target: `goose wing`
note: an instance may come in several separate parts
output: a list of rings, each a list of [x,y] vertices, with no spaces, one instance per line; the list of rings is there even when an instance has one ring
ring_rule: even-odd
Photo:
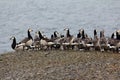
[[[26,37],[27,38],[25,38],[19,43],[25,43],[30,39]]]
[[[54,40],[46,38],[43,39],[47,42],[53,42]]]

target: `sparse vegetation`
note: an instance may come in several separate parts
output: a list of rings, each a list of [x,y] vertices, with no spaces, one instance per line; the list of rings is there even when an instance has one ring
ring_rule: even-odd
[[[64,51],[56,50],[54,51],[34,51],[16,52],[12,52],[5,54],[0,55],[0,80],[40,80],[119,80],[120,78],[120,54],[116,53],[108,52],[98,52],[94,51],[88,52],[72,51],[74,50]]]

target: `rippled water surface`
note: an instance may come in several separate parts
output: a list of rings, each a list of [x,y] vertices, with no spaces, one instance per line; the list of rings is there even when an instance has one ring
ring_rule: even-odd
[[[26,35],[27,37],[27,30],[29,27],[33,29],[34,31],[32,34],[32,36],[34,36],[34,32],[38,30],[44,31],[45,32],[44,34],[48,36],[56,30],[61,33],[63,33],[63,29],[66,27],[70,28],[72,34],[75,35],[78,31],[78,29],[83,28],[85,29],[86,33],[88,33],[91,37],[93,34],[93,29],[95,29],[95,28],[99,31],[103,29],[105,30],[105,32],[106,36],[110,36],[112,32],[118,29],[120,29],[120,0],[76,0],[0,0],[0,53],[11,51],[12,51],[11,46],[12,41],[9,40],[9,39],[12,35],[16,36],[17,40],[18,41],[19,41],[25,37]]]

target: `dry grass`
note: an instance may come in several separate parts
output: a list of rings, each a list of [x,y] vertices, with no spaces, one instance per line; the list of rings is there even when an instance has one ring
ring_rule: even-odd
[[[102,52],[89,52],[71,51],[72,50],[66,51],[61,51],[57,50],[59,51],[35,51],[17,52],[13,52],[5,54],[0,55],[0,80],[40,80],[120,80],[120,54],[108,52],[100,53]]]

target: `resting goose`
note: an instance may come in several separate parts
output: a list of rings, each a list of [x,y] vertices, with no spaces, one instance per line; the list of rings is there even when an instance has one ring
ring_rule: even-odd
[[[20,50],[24,50],[24,48],[25,44],[16,43],[16,38],[13,36],[9,39],[14,41],[12,43],[11,45],[12,49],[16,50],[16,51]]]
[[[24,43],[25,45],[26,46],[30,48],[31,48],[31,46],[33,43],[33,39],[30,33],[31,32],[34,30],[28,29],[27,34],[28,32],[28,37],[26,37],[19,43]]]

